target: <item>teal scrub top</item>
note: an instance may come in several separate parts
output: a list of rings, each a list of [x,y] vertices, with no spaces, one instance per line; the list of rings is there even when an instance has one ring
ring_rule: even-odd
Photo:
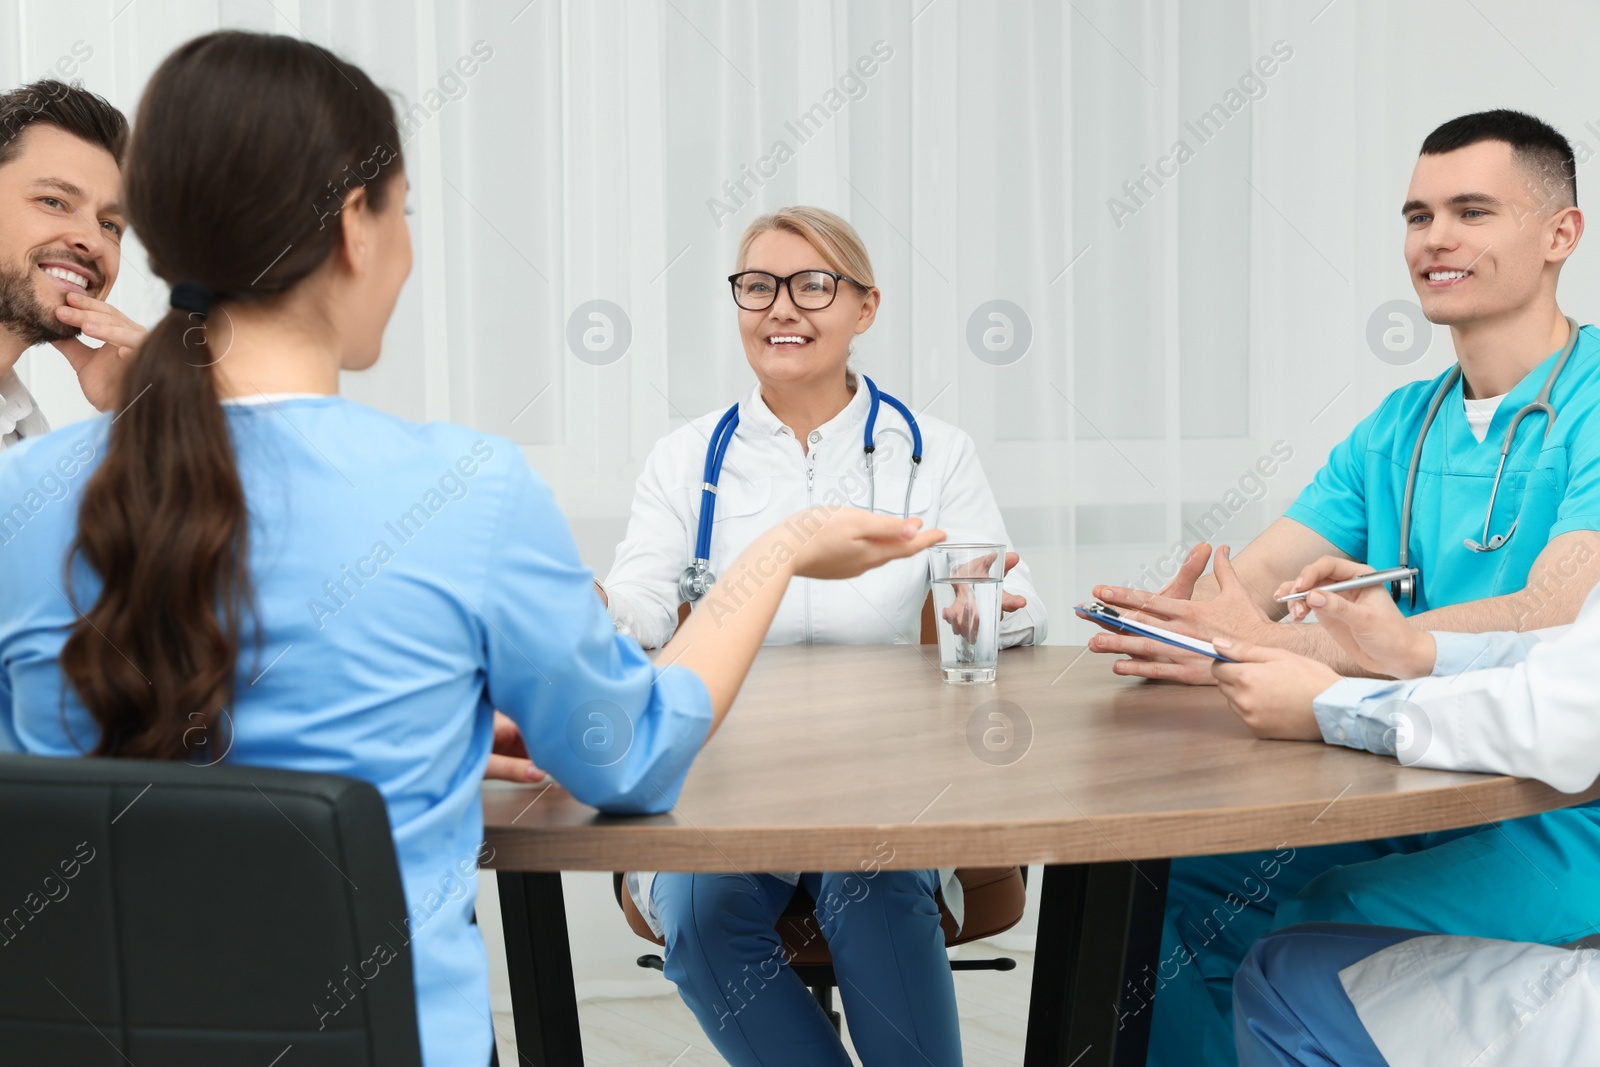
[[[1532,564],[1553,537],[1575,530],[1600,530],[1600,424],[1593,425],[1600,400],[1600,337],[1593,326],[1583,326],[1578,343],[1550,394],[1557,417],[1546,438],[1546,416],[1536,412],[1523,419],[1509,454],[1495,503],[1490,535],[1505,533],[1517,521],[1516,533],[1496,552],[1474,552],[1464,546],[1464,539],[1484,540],[1483,524],[1506,431],[1518,411],[1536,399],[1559,356],[1557,351],[1532,370],[1502,401],[1481,444],[1473,435],[1464,415],[1463,382],[1458,378],[1444,399],[1423,448],[1413,500],[1408,562],[1422,571],[1415,612],[1517,592],[1524,587]],[[1311,528],[1350,556],[1380,569],[1397,565],[1402,505],[1409,463],[1428,408],[1446,374],[1397,389],[1340,444],[1285,516]]]

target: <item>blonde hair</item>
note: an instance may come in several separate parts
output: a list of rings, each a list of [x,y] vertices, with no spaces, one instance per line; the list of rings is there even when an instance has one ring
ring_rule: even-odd
[[[776,230],[795,234],[803,238],[817,250],[830,270],[843,275],[867,289],[875,288],[873,269],[869,256],[859,235],[845,219],[827,210],[810,206],[789,206],[755,219],[746,230],[739,245],[735,271],[745,271],[750,247],[761,233]]]

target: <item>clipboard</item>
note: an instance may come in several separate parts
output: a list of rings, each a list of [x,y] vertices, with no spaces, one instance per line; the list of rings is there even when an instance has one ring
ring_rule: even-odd
[[[1145,637],[1223,662],[1232,663],[1236,661],[1218,652],[1211,643],[1200,640],[1123,617],[1114,609],[1098,603],[1078,604],[1074,610],[1079,617],[1130,635]]]

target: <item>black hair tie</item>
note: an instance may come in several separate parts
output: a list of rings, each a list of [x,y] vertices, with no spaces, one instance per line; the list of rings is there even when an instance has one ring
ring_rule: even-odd
[[[184,310],[203,317],[207,316],[216,295],[213,289],[200,283],[188,282],[180,282],[172,288],[169,299],[169,306],[174,309]]]

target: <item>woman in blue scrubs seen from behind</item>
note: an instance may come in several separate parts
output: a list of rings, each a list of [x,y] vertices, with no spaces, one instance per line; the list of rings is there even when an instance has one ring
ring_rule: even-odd
[[[492,1043],[485,948],[470,918],[474,892],[442,898],[436,886],[477,855],[483,833],[479,786],[490,752],[494,707],[518,723],[531,756],[579,799],[615,813],[662,812],[674,804],[693,756],[727,711],[791,577],[843,578],[924,549],[943,536],[896,518],[828,508],[803,543],[776,529],[757,539],[729,571],[761,573],[717,626],[691,619],[658,668],[609,622],[551,494],[511,442],[456,425],[411,423],[338,397],[339,373],[371,366],[411,263],[403,168],[389,99],[360,69],[305,41],[225,31],[188,42],[163,61],[144,94],[124,174],[127,209],[157,275],[172,286],[172,310],[152,329],[128,374],[116,414],[21,442],[0,466],[0,500],[22,500],[69,455],[79,458],[72,498],[34,511],[0,557],[0,751],[189,760],[226,748],[228,762],[358,776],[385,796],[405,889],[424,1062],[432,1066],[489,1063]],[[580,739],[599,715],[628,743],[599,761]]]

